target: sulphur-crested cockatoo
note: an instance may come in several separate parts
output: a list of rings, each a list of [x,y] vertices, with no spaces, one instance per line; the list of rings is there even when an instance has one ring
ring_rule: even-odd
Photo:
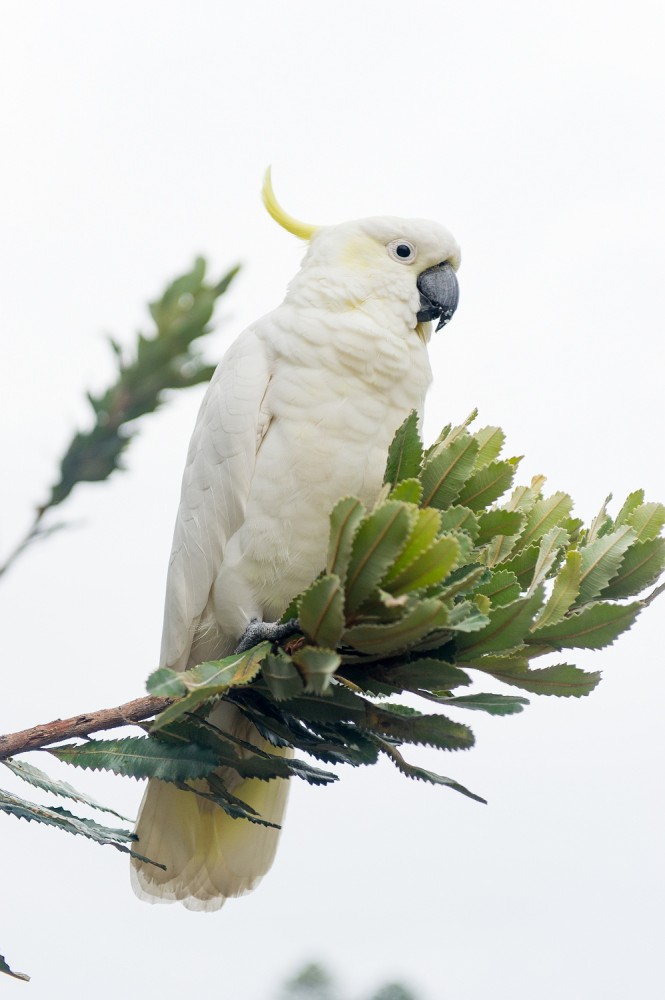
[[[330,510],[341,496],[354,495],[371,505],[381,487],[388,447],[398,426],[412,410],[421,411],[431,375],[427,352],[432,320],[445,324],[457,306],[459,247],[449,231],[430,221],[378,216],[324,228],[302,224],[286,213],[276,201],[268,171],[263,192],[265,206],[280,226],[309,243],[302,265],[279,307],[253,324],[231,346],[213,376],[199,413],[188,454],[168,574],[161,665],[181,669],[231,653],[244,636],[245,646],[262,637],[259,623],[277,622],[292,598],[312,581],[325,563]],[[205,798],[152,778],[143,801],[137,827],[140,853],[166,866],[166,870],[133,861],[133,884],[139,895],[152,901],[180,900],[191,909],[217,910],[227,897],[249,892],[271,866],[277,843],[277,830],[231,817]],[[279,825],[285,808],[288,780],[245,780],[227,767],[220,772],[229,791],[252,806],[265,819]],[[257,746],[267,745],[235,706],[221,702],[209,716],[216,725]]]

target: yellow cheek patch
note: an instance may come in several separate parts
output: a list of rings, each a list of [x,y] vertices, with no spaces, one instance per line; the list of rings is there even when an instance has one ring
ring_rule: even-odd
[[[377,263],[377,252],[378,248],[376,242],[369,238],[360,236],[355,238],[347,243],[342,250],[339,259],[342,265],[351,269],[365,270],[371,267],[376,267]]]

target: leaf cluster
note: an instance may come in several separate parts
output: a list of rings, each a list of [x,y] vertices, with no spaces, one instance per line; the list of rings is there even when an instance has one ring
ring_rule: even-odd
[[[121,465],[122,455],[133,435],[127,426],[142,415],[156,411],[162,405],[166,390],[184,388],[209,381],[214,368],[206,363],[194,346],[197,340],[210,331],[209,323],[217,298],[225,292],[239,269],[234,267],[215,285],[205,282],[206,262],[198,257],[192,270],[173,281],[160,298],[149,306],[156,330],[150,335],[138,334],[136,353],[132,359],[126,358],[120,345],[112,337],[109,341],[117,359],[117,379],[101,395],[87,394],[95,422],[90,430],[76,433],[61,460],[59,477],[43,510],[62,502],[79,482],[104,480]]]
[[[501,457],[505,436],[497,426],[471,431],[474,414],[460,426],[446,427],[432,447],[424,449],[413,412],[398,431],[389,450],[383,489],[371,510],[356,497],[341,498],[331,513],[326,566],[310,586],[291,603],[282,620],[297,616],[298,632],[279,646],[264,641],[251,649],[180,672],[162,668],[148,678],[149,693],[174,699],[143,735],[60,746],[49,751],[69,764],[138,778],[157,777],[211,799],[232,816],[264,823],[250,806],[228,793],[217,771],[228,766],[247,778],[299,777],[313,784],[327,784],[338,777],[320,764],[374,764],[382,753],[409,777],[449,787],[478,801],[485,801],[455,780],[406,762],[400,749],[404,744],[425,745],[448,751],[469,749],[475,741],[471,727],[458,719],[458,712],[481,711],[502,717],[521,711],[528,702],[523,694],[470,691],[473,681],[487,676],[521,692],[572,697],[587,695],[601,678],[565,661],[533,665],[542,656],[577,649],[602,649],[630,627],[648,600],[638,598],[665,569],[664,505],[645,502],[642,490],[631,494],[613,519],[604,504],[590,527],[572,516],[572,498],[563,492],[544,493],[545,478],[536,476],[529,485],[513,485],[519,459]],[[87,835],[126,850],[126,832],[77,827],[72,816],[2,799],[0,809]],[[217,728],[207,718],[211,706],[222,697],[234,703],[253,724],[260,738],[251,744]],[[39,783],[24,765],[10,764],[22,778]],[[284,751],[299,750],[318,761],[314,766]],[[421,698],[420,710],[399,699],[404,694]]]
[[[603,649],[631,626],[647,601],[638,598],[665,569],[665,506],[646,502],[642,491],[632,492],[614,519],[604,503],[590,527],[572,516],[572,498],[563,492],[546,494],[544,477],[536,477],[527,485],[513,485],[519,459],[501,457],[505,437],[499,427],[470,428],[475,413],[460,426],[446,428],[431,448],[424,449],[413,412],[398,431],[389,452],[383,490],[371,510],[354,497],[342,498],[332,511],[326,568],[307,590],[294,600],[282,619],[298,616],[300,633],[278,648],[264,642],[248,652],[205,663],[181,673],[162,668],[149,677],[148,691],[177,698],[152,724],[151,740],[195,739],[245,775],[265,778],[298,774],[310,781],[333,781],[334,774],[282,756],[279,748],[293,747],[326,764],[372,764],[383,753],[408,777],[446,785],[473,798],[480,798],[454,780],[405,762],[400,749],[403,744],[423,744],[450,751],[470,748],[475,740],[470,727],[456,718],[457,712],[482,711],[501,716],[521,711],[528,702],[522,694],[469,692],[472,682],[486,676],[527,693],[573,697],[589,694],[601,677],[564,660],[533,666],[540,657],[573,649]],[[276,751],[272,756],[252,746],[234,757],[231,736],[211,732],[204,715],[219,697],[234,701]],[[431,710],[417,710],[398,699],[404,693],[419,696]]]
[[[12,793],[0,790],[0,811],[24,820],[56,827],[66,832],[82,836],[100,844],[110,845],[122,852],[133,854],[131,846],[136,839],[135,835],[127,829],[106,826],[97,820],[77,815],[60,806],[46,806],[26,800]],[[47,773],[24,761],[18,761],[10,758],[0,762],[16,776],[39,790],[89,807],[94,810],[110,813],[121,820],[131,821],[64,782],[50,777]]]
[[[135,432],[129,427],[137,418],[155,411],[163,404],[167,390],[180,389],[209,381],[214,368],[206,363],[197,349],[197,342],[210,331],[210,321],[216,301],[227,290],[239,268],[234,266],[216,285],[205,282],[206,263],[198,257],[192,269],[169,284],[160,299],[149,306],[156,329],[149,334],[138,334],[134,358],[128,358],[115,340],[110,340],[117,364],[117,375],[111,385],[99,395],[87,394],[95,418],[91,429],[74,435],[61,460],[58,481],[53,485],[48,500],[38,508],[32,528],[0,567],[0,575],[4,574],[18,556],[36,540],[47,536],[59,526],[42,527],[42,519],[49,510],[63,502],[79,482],[103,481],[121,466],[122,456]],[[59,806],[43,806],[0,789],[0,811],[24,820],[45,824],[140,857],[132,848],[136,836],[126,829],[109,827],[96,820],[77,815]],[[8,759],[0,761],[18,777],[44,792],[63,797],[96,810],[112,812],[66,783],[57,781],[26,762]],[[0,972],[27,981],[28,976],[14,971],[0,954]],[[146,776],[156,773],[159,767],[157,756],[152,754]],[[105,766],[113,770],[113,753],[105,756]],[[131,755],[120,750],[116,752],[122,761]]]
[[[475,743],[471,727],[457,719],[457,712],[482,711],[501,717],[521,711],[528,702],[522,694],[469,692],[473,681],[487,676],[521,692],[571,697],[587,695],[601,678],[557,657],[565,650],[605,648],[628,628],[660,589],[643,598],[665,569],[665,505],[645,501],[643,490],[632,492],[614,518],[607,512],[609,497],[589,527],[572,516],[572,497],[562,492],[546,494],[544,476],[535,477],[528,485],[513,485],[519,459],[501,457],[505,436],[497,426],[470,430],[475,414],[458,427],[446,427],[432,447],[424,449],[413,412],[398,431],[389,451],[383,488],[372,509],[353,496],[340,499],[331,513],[326,567],[286,611],[282,621],[297,617],[298,631],[279,646],[265,641],[248,650],[180,672],[160,668],[147,679],[150,694],[175,699],[141,735],[58,746],[48,751],[71,765],[138,778],[156,777],[211,800],[233,817],[265,823],[252,807],[229,792],[219,774],[220,766],[259,780],[298,777],[316,785],[338,780],[323,764],[374,764],[382,753],[406,776],[446,786],[480,802],[485,800],[453,779],[406,762],[401,751],[403,744],[426,745],[448,751],[468,749]],[[133,854],[134,834],[53,806],[42,806],[0,791],[0,812],[47,824]],[[25,762],[2,761],[17,776],[40,789],[99,810],[105,807]],[[254,744],[218,729],[208,718],[210,707],[221,698],[229,700],[252,722],[259,736]],[[420,697],[420,710],[399,700],[403,694]],[[554,653],[556,661],[535,667],[532,661]],[[290,754],[300,750],[317,761],[312,765]],[[0,971],[12,973],[1,958]]]

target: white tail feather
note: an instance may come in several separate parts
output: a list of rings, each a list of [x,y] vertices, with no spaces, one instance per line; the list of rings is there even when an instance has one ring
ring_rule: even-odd
[[[138,852],[154,861],[166,866],[166,871],[132,858],[132,885],[138,897],[152,903],[182,901],[187,908],[195,910],[216,910],[222,906],[226,898],[239,896],[251,891],[270,868],[276,852],[279,830],[229,816],[218,806],[191,792],[184,791],[167,782],[151,779],[144,795],[137,822]],[[262,780],[241,778],[236,772],[224,767],[222,776],[232,793],[255,809],[261,818],[280,825],[285,809],[289,785],[286,779]],[[227,710],[225,722],[233,721],[232,730],[241,738],[276,752],[275,748],[264,742],[253,727],[247,732],[249,724],[232,706],[224,706],[232,711],[231,719]]]

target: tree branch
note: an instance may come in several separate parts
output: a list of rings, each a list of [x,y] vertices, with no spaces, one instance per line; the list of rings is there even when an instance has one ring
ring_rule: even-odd
[[[50,744],[75,737],[84,737],[92,733],[138,722],[150,718],[170,705],[175,699],[167,697],[146,696],[123,704],[118,707],[80,714],[64,720],[59,719],[15,733],[0,736],[0,761],[15,754],[41,748]]]

